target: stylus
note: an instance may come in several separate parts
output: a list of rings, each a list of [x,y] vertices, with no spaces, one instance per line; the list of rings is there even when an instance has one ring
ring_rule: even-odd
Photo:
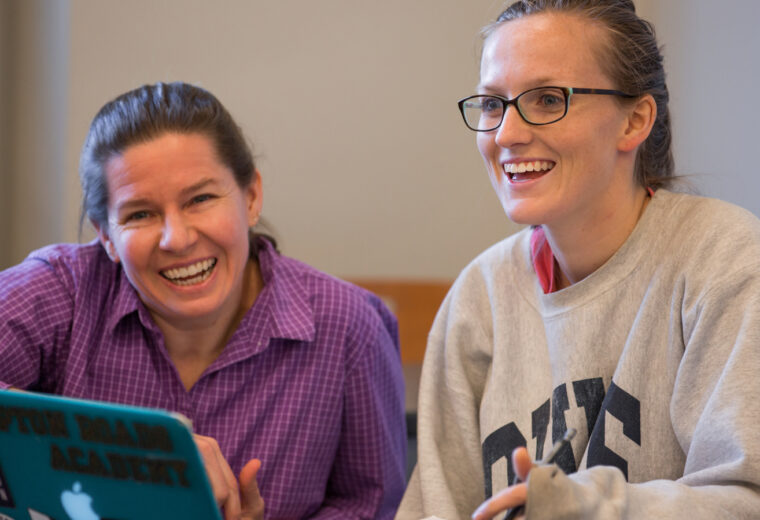
[[[555,442],[550,450],[542,460],[536,463],[539,466],[551,464],[565,445],[569,444],[576,434],[578,432],[573,428],[569,428],[559,440]],[[507,513],[504,520],[512,520],[519,514],[523,512],[524,507],[523,505],[510,509]],[[520,482],[519,478],[516,473],[512,485],[514,485]]]

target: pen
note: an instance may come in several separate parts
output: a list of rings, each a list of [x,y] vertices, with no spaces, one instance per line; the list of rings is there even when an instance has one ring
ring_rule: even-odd
[[[565,445],[569,444],[576,434],[576,430],[573,428],[569,428],[559,440],[555,442],[550,450],[541,461],[537,462],[537,465],[546,465],[551,464]],[[509,510],[508,511],[504,520],[512,520],[524,510],[524,506],[518,506]],[[519,478],[515,471],[515,476],[512,485],[514,485],[520,482]]]

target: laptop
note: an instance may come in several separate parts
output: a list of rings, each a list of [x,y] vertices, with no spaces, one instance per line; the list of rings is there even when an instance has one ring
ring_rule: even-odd
[[[135,520],[176,518],[222,520],[213,496],[204,467],[193,440],[189,421],[181,415],[164,411],[32,393],[0,390],[0,520]]]

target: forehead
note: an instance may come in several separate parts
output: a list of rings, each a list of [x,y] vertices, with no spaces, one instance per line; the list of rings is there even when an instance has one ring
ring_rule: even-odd
[[[106,170],[110,177],[112,173],[139,172],[145,170],[155,169],[162,170],[168,168],[177,169],[199,167],[220,166],[214,145],[208,137],[202,134],[194,133],[190,134],[166,133],[151,140],[134,144],[126,148],[122,153],[111,158],[106,164]]]
[[[498,27],[485,41],[481,62],[480,86],[485,89],[506,90],[512,95],[526,89],[549,83],[561,86],[602,88],[610,85],[598,62],[598,46],[607,36],[600,26],[577,15],[562,13],[539,13],[507,22]]]
[[[126,148],[119,156],[123,161],[135,163],[152,162],[183,162],[192,163],[200,160],[206,162],[217,162],[216,150],[210,138],[200,133],[181,133],[167,132],[147,141],[134,144]]]
[[[196,182],[199,177],[224,177],[233,175],[218,159],[214,145],[208,137],[202,134],[183,134],[167,133],[149,141],[132,145],[127,148],[119,155],[113,157],[106,163],[105,170],[108,188],[112,195],[119,192],[125,194],[137,191],[149,192],[158,187],[166,188]]]

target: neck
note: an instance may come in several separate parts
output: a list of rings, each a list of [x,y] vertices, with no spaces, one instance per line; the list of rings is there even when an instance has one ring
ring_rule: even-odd
[[[222,352],[245,314],[251,308],[263,285],[258,265],[250,260],[244,272],[240,298],[230,298],[231,302],[216,315],[205,319],[190,319],[179,322],[167,320],[157,315],[152,315],[163,335],[166,347],[170,357],[178,371],[185,387],[188,391],[202,374]]]
[[[585,278],[604,264],[620,248],[630,235],[644,211],[649,200],[649,195],[646,189],[637,186],[628,196],[625,204],[617,204],[588,215],[580,222],[567,222],[543,225],[547,238],[559,266],[559,276],[558,283],[560,290]]]

